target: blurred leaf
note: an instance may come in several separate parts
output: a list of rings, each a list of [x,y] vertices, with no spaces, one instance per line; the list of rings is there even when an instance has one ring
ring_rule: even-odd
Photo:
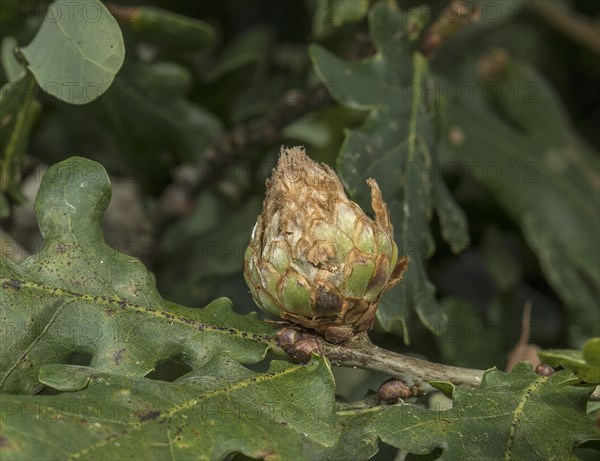
[[[292,140],[289,144],[299,144],[306,145],[313,159],[333,165],[345,137],[345,129],[358,126],[365,119],[365,112],[350,109],[336,105],[332,105],[315,112],[310,113],[298,120],[285,127],[282,133],[285,138]]]
[[[442,362],[464,367],[486,369],[499,364],[499,360],[505,352],[497,337],[498,326],[494,324],[492,329],[486,329],[491,325],[486,325],[479,317],[471,306],[467,303],[458,299],[446,297],[441,302],[444,311],[450,320],[441,333],[435,340],[440,352]]]
[[[521,0],[504,0],[500,2],[493,0],[478,0],[477,4],[466,4],[479,12],[475,15],[477,19],[466,27],[458,19],[456,9],[438,10],[438,18],[446,24],[439,31],[443,37],[444,43],[433,59],[432,66],[448,69],[459,68],[453,60],[458,56],[479,52],[487,47],[486,39],[491,34],[498,35],[498,41],[516,53],[522,53],[522,57],[529,55],[536,49],[532,46],[536,43],[536,35],[532,32],[530,27],[519,27],[523,25],[530,25],[533,21],[527,14],[527,7],[534,6]],[[554,0],[558,3],[565,0]],[[467,85],[471,82],[463,82]]]
[[[127,24],[132,31],[141,39],[151,41],[164,48],[172,48],[178,51],[195,51],[204,48],[213,42],[215,35],[213,27],[203,21],[171,12],[163,9],[146,6],[140,7],[114,7],[115,13],[122,23]]]
[[[20,80],[5,84],[0,90],[0,107],[2,111],[0,122],[0,192],[4,197],[4,205],[0,211],[0,217],[7,217],[9,213],[8,198],[18,202],[22,200],[19,190],[21,182],[22,164],[33,126],[41,110],[41,106],[35,98],[35,91],[36,85],[33,76],[27,72]]]
[[[196,209],[188,216],[176,222],[166,230],[162,243],[166,254],[170,254],[176,252],[182,241],[190,241],[198,236],[217,229],[221,217],[219,211],[222,205],[217,195],[211,191],[204,191],[199,194],[196,203]]]
[[[523,274],[522,262],[517,259],[518,252],[515,241],[510,236],[502,232],[496,227],[489,226],[484,230],[480,245],[480,250],[484,256],[486,267],[494,281],[500,292],[509,292],[517,287],[522,282]]]
[[[137,88],[143,90],[148,98],[157,101],[168,103],[171,99],[185,97],[189,92],[193,82],[191,73],[184,67],[175,63],[164,61],[157,61],[150,64],[139,62],[128,63],[126,68],[123,73],[123,78],[128,79],[129,83],[133,85]]]
[[[273,45],[276,37],[271,29],[266,27],[255,27],[242,34],[228,45],[218,57],[216,62],[210,69],[205,77],[207,81],[212,82],[222,77],[228,73],[245,67],[250,64],[266,65],[269,51]]]
[[[227,351],[229,358],[244,363],[254,363],[263,359],[268,347],[273,346],[272,328],[258,320],[257,315],[241,316],[230,311],[231,302],[224,297],[199,310],[166,304],[156,289],[153,278],[140,261],[116,251],[104,243],[101,226],[101,219],[110,199],[111,193],[108,176],[100,164],[76,156],[48,169],[43,178],[35,205],[39,225],[45,239],[43,249],[17,266],[0,257],[0,319],[2,346],[0,353],[0,389],[10,393],[31,393],[39,390],[38,372],[43,364],[66,363],[74,353],[92,354],[91,366],[99,370],[140,377],[153,370],[157,363],[177,357],[192,367],[201,366],[215,354]]]
[[[332,32],[332,30],[345,24],[357,22],[363,19],[366,15],[369,8],[369,0],[310,0],[306,2],[312,11],[313,23],[313,34],[316,38],[320,38]]]
[[[165,235],[165,256],[160,262],[158,273],[161,291],[171,298],[179,302],[202,302],[213,297],[213,291],[218,280],[235,275],[242,279],[243,258],[256,218],[261,213],[261,201],[259,197],[249,197],[242,206],[230,206],[223,200],[218,200],[210,194],[199,201],[196,211],[188,218],[171,227]],[[206,224],[212,222],[212,226],[208,229]],[[248,292],[244,284],[244,293]],[[247,301],[251,303],[250,298],[246,296]]]
[[[588,383],[596,384],[600,384],[600,338],[593,338],[585,342],[581,351],[564,349],[549,349],[537,352],[540,358],[544,363],[554,367],[562,366],[574,372],[579,379]]]
[[[8,199],[4,193],[0,191],[0,218],[5,218],[9,216],[10,214],[10,204],[8,200]]]
[[[571,373],[565,371],[559,372],[548,378],[533,373],[529,364],[521,362],[509,375],[493,369],[485,373],[481,387],[474,391],[454,389],[452,408],[444,411],[425,410],[409,406],[395,406],[388,409],[377,422],[378,433],[384,442],[414,454],[425,455],[437,449],[443,450],[439,460],[482,459],[564,460],[573,458],[573,448],[584,443],[591,448],[600,449],[600,432],[585,412],[586,401],[592,389],[564,385]]]
[[[441,98],[440,107],[443,122],[441,146],[470,168],[470,174],[488,188],[504,209],[521,228],[529,245],[538,257],[544,274],[567,308],[569,316],[569,337],[572,344],[578,345],[587,338],[600,335],[599,311],[597,302],[600,292],[600,203],[592,198],[600,192],[600,158],[579,140],[554,92],[539,74],[524,64],[512,61],[503,50],[497,50],[481,57],[456,55],[452,69],[441,68],[438,77],[440,86],[460,87],[468,81],[473,90],[451,101]]]
[[[588,400],[587,410],[587,414],[590,415],[598,411],[600,411],[600,402],[590,400],[589,402]]]
[[[87,104],[102,95],[109,87],[123,63],[125,52],[121,30],[113,17],[99,0],[84,0],[77,2],[66,0],[57,0],[50,5],[40,29],[31,43],[20,50],[27,62],[27,67],[33,74],[42,90],[65,102],[73,104]]]
[[[317,73],[330,92],[343,106],[371,111],[361,128],[346,132],[346,140],[338,156],[338,171],[351,197],[365,208],[370,199],[365,180],[370,177],[377,179],[390,209],[400,254],[411,254],[412,260],[403,282],[393,289],[383,298],[378,310],[378,317],[385,329],[390,330],[396,322],[400,322],[405,341],[409,341],[405,323],[412,309],[417,312],[421,321],[432,331],[438,331],[448,320],[435,299],[435,289],[427,277],[424,264],[435,250],[429,224],[434,207],[439,215],[444,237],[456,252],[468,245],[469,239],[465,217],[450,195],[440,177],[435,178],[435,156],[434,133],[421,92],[424,84],[429,77],[426,60],[412,50],[425,16],[425,10],[417,9],[408,13],[390,8],[389,4],[381,2],[372,8],[369,18],[371,35],[379,51],[375,56],[360,62],[343,61],[321,47],[314,45],[309,50]]]
[[[264,114],[273,105],[279,101],[280,96],[287,88],[286,77],[280,77],[274,73],[276,64],[271,62],[277,46],[284,47],[283,43],[276,45],[276,38],[273,30],[265,25],[258,25],[243,32],[226,45],[221,54],[215,56],[215,62],[209,66],[205,66],[203,78],[205,84],[201,91],[202,101],[223,119],[233,125]],[[294,56],[294,63],[306,61],[305,47],[299,47],[305,51],[301,59]]]
[[[224,355],[215,355],[192,372],[171,383],[104,373],[90,368],[60,365],[46,365],[41,369],[40,378],[45,384],[68,392],[54,396],[3,396],[3,408],[7,409],[3,422],[3,459],[82,458],[87,459],[201,459],[222,460],[237,452],[256,459],[306,459],[306,449],[319,453],[336,443],[334,388],[330,367],[326,359],[313,360],[307,365],[291,365],[284,362],[272,362],[266,373],[254,373]],[[32,410],[47,417],[28,419]]]
[[[341,130],[331,129],[323,118],[322,113],[312,113],[300,119],[285,127],[282,134],[287,138],[293,138],[303,143],[307,143],[316,148],[323,148],[332,142],[332,138],[336,132],[340,132]],[[343,115],[345,110],[336,106],[333,110],[337,109],[336,113]],[[342,128],[345,124],[341,123]],[[311,155],[313,154],[311,149]]]
[[[128,62],[116,78],[115,83],[110,89],[90,110],[100,111],[109,121],[114,133],[120,142],[123,155],[146,171],[146,181],[151,184],[164,180],[165,169],[176,162],[195,161],[201,159],[206,149],[221,129],[220,121],[208,111],[190,101],[187,94],[191,81],[191,76],[185,68],[177,64],[164,62],[149,63],[137,62]]]
[[[205,106],[231,125],[245,122],[253,118],[263,116],[273,107],[280,104],[282,100],[293,101],[302,94],[302,90],[306,85],[306,75],[310,68],[305,44],[278,41],[274,29],[265,24],[257,24],[236,34],[214,58],[214,62],[206,64],[200,69],[204,85],[195,93]]]
[[[585,342],[582,349],[582,354],[585,361],[590,364],[600,369],[600,338],[593,338]]]
[[[3,69],[9,82],[14,82],[19,80],[25,75],[25,68],[17,59],[14,53],[18,46],[17,40],[13,37],[8,36],[3,39],[1,45],[0,55]]]

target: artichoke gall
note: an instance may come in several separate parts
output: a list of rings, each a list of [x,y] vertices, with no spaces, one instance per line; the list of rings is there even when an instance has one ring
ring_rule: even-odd
[[[262,213],[258,218],[245,254],[244,276],[255,303],[263,310],[287,321],[315,331],[331,342],[342,342],[372,327],[381,295],[400,281],[408,263],[408,257],[399,258],[388,210],[376,181],[372,178],[367,181],[370,188],[375,219],[369,218],[358,205],[348,198],[338,177],[332,169],[309,158],[301,147],[283,148],[278,163],[267,183],[267,191]]]

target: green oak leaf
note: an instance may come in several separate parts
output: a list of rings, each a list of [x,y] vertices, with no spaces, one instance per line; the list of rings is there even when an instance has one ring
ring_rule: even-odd
[[[67,0],[55,0],[49,7],[41,27],[31,43],[20,50],[28,68],[35,77],[41,89],[61,100],[71,104],[86,104],[97,98],[108,89],[124,61],[125,50],[121,31],[114,17],[99,0],[83,0],[75,2]]]
[[[467,391],[457,388],[453,391],[453,408],[441,411],[426,410],[409,406],[394,406],[385,411],[376,424],[379,435],[384,442],[414,454],[425,455],[434,451],[442,451],[439,460],[463,460],[467,459],[488,460],[559,460],[574,459],[573,448],[584,444],[590,448],[600,449],[600,430],[585,413],[586,401],[592,389],[575,387],[566,385],[572,375],[566,371],[559,372],[548,378],[535,374],[528,363],[517,364],[510,375],[493,369],[485,373],[481,387],[476,390]]]
[[[251,371],[224,354],[219,354],[172,383],[105,373],[90,368],[65,365],[46,365],[41,369],[40,378],[45,384],[66,392],[51,396],[3,396],[3,459],[166,459],[228,459],[235,452],[256,459],[309,459],[305,453],[319,453],[336,444],[334,382],[327,359],[313,359],[308,365],[297,365],[276,361],[263,374]]]
[[[347,461],[361,461],[369,459],[378,452],[378,436],[376,430],[375,423],[382,413],[388,408],[384,405],[372,405],[372,399],[367,398],[362,402],[351,404],[338,404],[336,415],[336,429],[339,435],[339,439],[335,445],[327,449],[313,446],[307,446],[308,459],[313,460],[317,459]]]
[[[101,218],[110,200],[111,190],[107,173],[100,164],[80,157],[74,157],[49,168],[43,178],[35,204],[38,221],[44,238],[44,245],[38,253],[17,265],[0,257],[0,391],[11,393],[34,393],[43,386],[38,380],[39,368],[45,364],[67,363],[75,353],[92,355],[91,366],[99,370],[137,377],[146,376],[158,363],[177,357],[193,368],[202,365],[216,353],[227,351],[231,359],[244,363],[254,363],[263,359],[268,348],[274,346],[272,328],[259,320],[256,314],[242,316],[231,312],[231,302],[225,298],[218,299],[202,310],[166,304],[156,289],[153,277],[139,260],[117,252],[104,242],[101,227]]]
[[[562,366],[569,369],[575,373],[580,380],[593,384],[600,384],[600,338],[592,338],[584,343],[581,351],[565,349],[549,349],[538,352],[539,357],[545,363],[554,367]]]
[[[361,127],[347,132],[345,141],[338,156],[338,172],[351,197],[365,208],[370,200],[366,179],[372,177],[377,179],[390,210],[400,254],[411,254],[411,261],[403,282],[383,297],[377,315],[383,327],[389,331],[398,321],[407,342],[406,320],[412,310],[416,311],[423,324],[436,333],[442,330],[448,319],[435,299],[435,288],[426,275],[425,263],[435,250],[429,225],[434,209],[438,214],[444,238],[457,253],[469,244],[469,239],[465,216],[453,200],[436,168],[436,157],[433,126],[428,115],[423,92],[429,73],[426,59],[414,50],[415,42],[426,18],[426,9],[416,9],[409,12],[397,10],[389,3],[379,2],[370,11],[369,20],[371,35],[378,52],[372,57],[359,62],[349,62],[342,60],[320,46],[312,45],[309,52],[317,74],[340,104],[349,108],[368,110],[369,114]]]

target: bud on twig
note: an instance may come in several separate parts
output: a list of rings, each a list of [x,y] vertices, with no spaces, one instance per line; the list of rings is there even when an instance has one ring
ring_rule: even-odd
[[[378,396],[381,401],[387,403],[393,404],[397,403],[399,399],[404,399],[413,395],[413,390],[402,381],[394,378],[391,378],[385,382],[381,385],[378,391]]]

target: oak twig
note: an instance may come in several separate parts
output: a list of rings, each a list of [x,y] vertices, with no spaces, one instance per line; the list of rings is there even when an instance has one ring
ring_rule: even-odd
[[[414,388],[421,394],[430,392],[435,389],[427,383],[429,381],[442,381],[449,382],[457,386],[471,388],[477,388],[481,383],[483,375],[483,370],[470,369],[440,364],[389,351],[374,345],[369,339],[365,332],[342,344],[323,343],[323,354],[336,366],[351,367],[357,367],[369,370],[382,372],[402,380],[409,386]]]
[[[284,322],[275,321],[270,323],[283,326],[276,334],[276,343],[278,347],[272,349],[277,355],[286,356],[291,356],[302,362],[308,361],[312,353],[326,356],[334,366],[350,367],[382,372],[403,381],[406,385],[412,388],[415,395],[424,394],[436,390],[427,382],[434,381],[449,382],[456,386],[470,388],[477,388],[481,384],[484,371],[464,368],[430,362],[387,350],[374,345],[370,340],[366,332],[359,333],[354,338],[338,344],[325,341],[315,333],[297,326]]]

